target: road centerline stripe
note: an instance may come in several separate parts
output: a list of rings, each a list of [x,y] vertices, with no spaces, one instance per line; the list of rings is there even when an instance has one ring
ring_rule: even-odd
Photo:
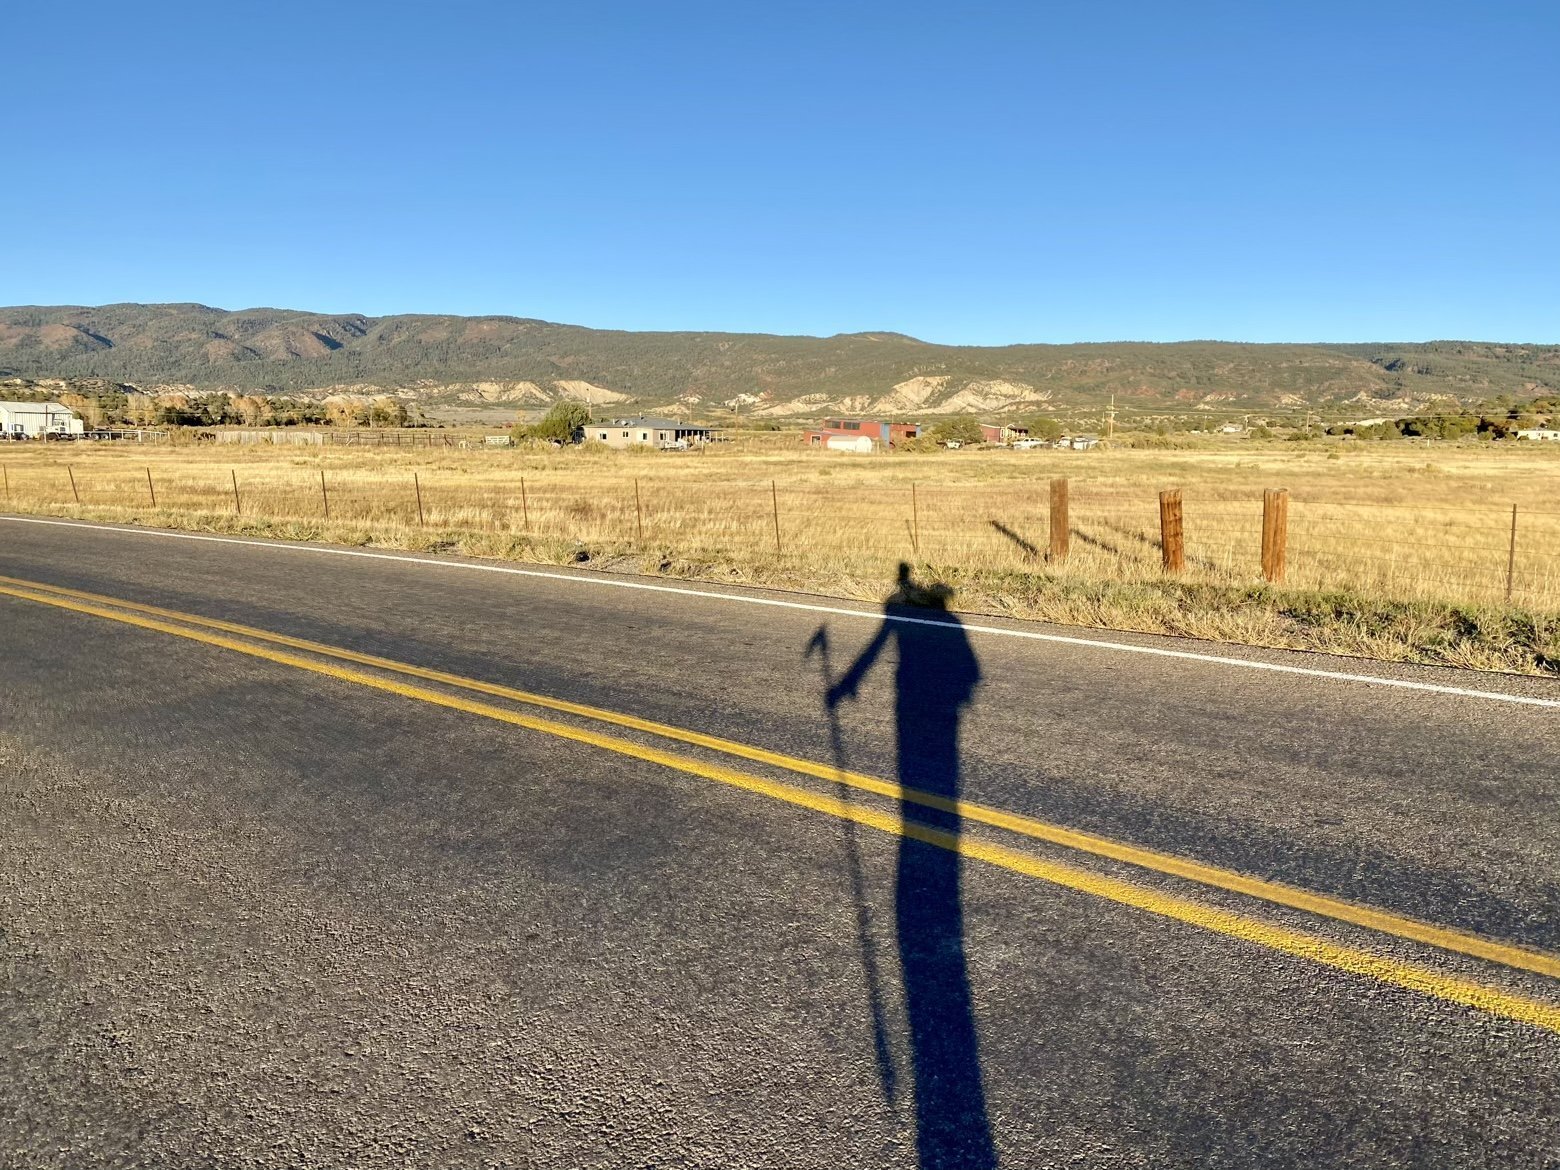
[[[45,592],[250,638],[634,730],[938,810],[1035,839],[1444,949],[1560,979],[1560,957],[1325,895],[975,803],[906,788],[895,782],[615,711],[559,699],[237,623],[93,593],[0,575],[0,583],[31,591]]]
[[[116,611],[94,604],[3,585],[0,594],[167,634],[328,677],[578,742],[704,778],[900,836],[906,836],[1037,879],[1428,996],[1522,1022],[1560,1035],[1560,1006],[1291,929],[991,843],[949,834],[832,797],[634,742],[289,653],[151,617]]]

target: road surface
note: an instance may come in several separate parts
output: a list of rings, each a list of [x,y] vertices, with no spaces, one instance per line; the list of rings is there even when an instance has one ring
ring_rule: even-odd
[[[927,582],[884,582],[885,608],[790,595],[257,542],[205,539],[0,517],[0,1163],[8,1167],[1316,1167],[1553,1167],[1560,1144],[1560,684],[947,615]]]

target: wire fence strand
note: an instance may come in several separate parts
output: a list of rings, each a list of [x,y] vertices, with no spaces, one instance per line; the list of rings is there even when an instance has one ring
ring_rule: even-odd
[[[1148,580],[1163,576],[1166,559],[1156,494],[1074,482],[1071,497],[1067,560],[1051,559],[1050,500],[1045,482],[839,486],[732,479],[718,487],[615,474],[596,475],[585,487],[529,471],[521,477],[419,466],[418,479],[371,470],[249,464],[230,469],[205,465],[154,474],[151,468],[105,470],[8,462],[4,507],[177,520],[181,514],[199,519],[492,535],[733,561],[755,558],[867,574],[903,558],[970,570],[1017,571]],[[1560,611],[1560,512],[1518,507],[1514,538],[1511,506],[1417,507],[1295,497],[1284,532],[1287,588],[1370,589],[1396,597],[1488,602],[1519,594],[1536,608]],[[1183,542],[1187,579],[1241,585],[1261,579],[1265,548],[1264,499],[1225,491],[1185,497]],[[1470,530],[1485,534],[1486,544],[1461,537]]]

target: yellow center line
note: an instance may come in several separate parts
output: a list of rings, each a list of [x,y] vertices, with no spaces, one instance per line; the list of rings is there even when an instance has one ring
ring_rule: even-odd
[[[905,836],[1025,875],[1297,957],[1560,1034],[1560,1007],[1501,989],[1261,921],[1008,848],[932,829],[828,796],[626,740],[388,678],[144,616],[112,610],[91,603],[0,584],[0,594],[186,639],[331,678],[562,738],[715,781],[893,834]]]
[[[239,624],[72,589],[1,576],[0,582],[17,588],[60,595],[280,645],[633,730],[852,787],[882,796],[956,814],[965,819],[1062,846],[1469,956],[1560,979],[1560,956],[1433,924],[1188,859],[1147,849],[968,801],[957,801],[874,777],[626,714],[545,696]]]

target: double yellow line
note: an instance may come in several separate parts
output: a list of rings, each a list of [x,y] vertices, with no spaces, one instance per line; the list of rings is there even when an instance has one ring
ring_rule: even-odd
[[[949,834],[834,797],[612,735],[402,681],[411,678],[677,742],[921,806],[955,812],[968,821],[1526,971],[1560,978],[1560,958],[1086,833],[971,802],[951,800],[872,777],[670,725],[242,625],[76,590],[0,576],[0,594],[160,632],[336,679],[566,739],[694,775],[890,833],[912,837],[980,861],[1258,945],[1560,1033],[1560,1007],[1447,974],[964,835]],[[390,678],[336,663],[349,663],[402,678]]]

